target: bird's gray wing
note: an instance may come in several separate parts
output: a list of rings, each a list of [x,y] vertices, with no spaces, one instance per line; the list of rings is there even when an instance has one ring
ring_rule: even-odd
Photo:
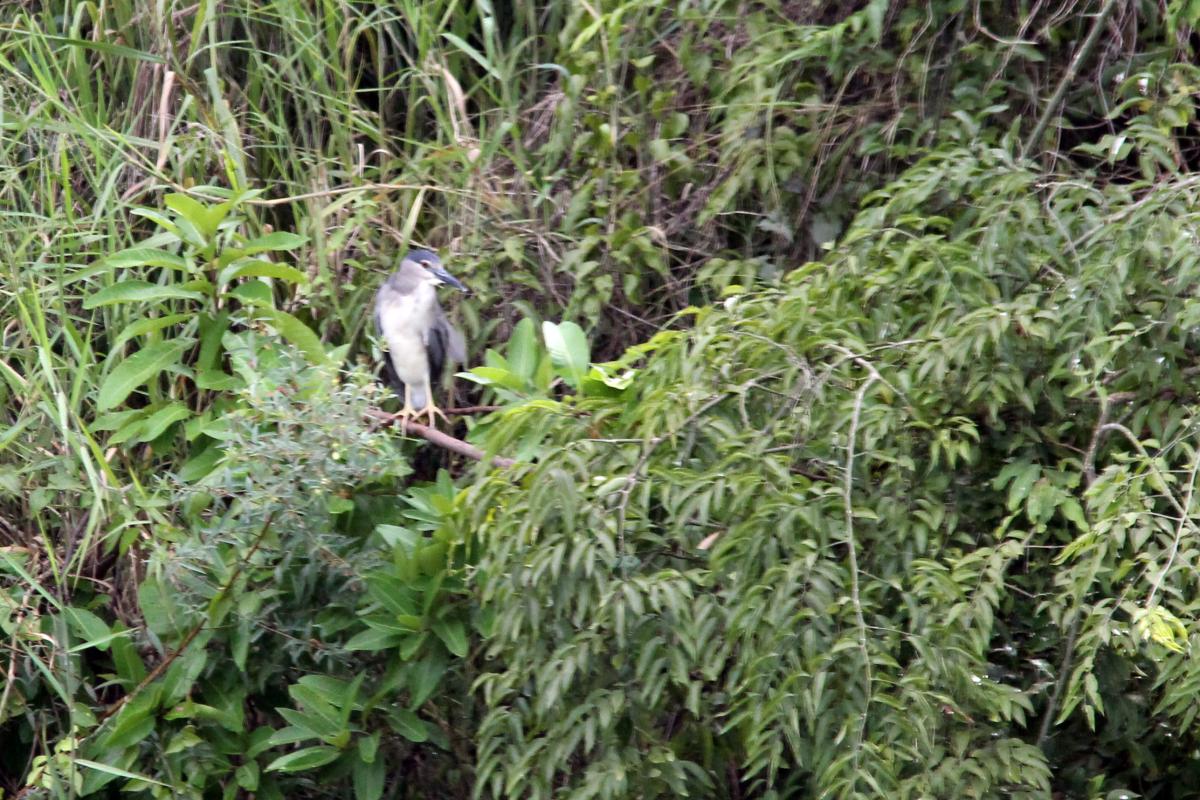
[[[426,344],[431,380],[439,378],[447,360],[461,363],[466,361],[465,341],[462,335],[449,321],[440,305],[436,305]]]

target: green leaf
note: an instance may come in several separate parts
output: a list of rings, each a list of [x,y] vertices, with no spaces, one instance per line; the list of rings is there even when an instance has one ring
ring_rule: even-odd
[[[266,771],[299,772],[316,768],[330,763],[338,758],[340,751],[334,747],[324,746],[316,746],[303,749],[280,757],[274,760],[266,767]]]
[[[417,593],[411,588],[389,573],[380,571],[372,573],[367,576],[366,588],[372,599],[379,603],[392,613],[398,615],[408,615],[417,614],[420,608]]]
[[[431,654],[411,666],[408,673],[408,682],[411,694],[411,702],[414,707],[419,707],[430,697],[440,682],[447,669],[445,656],[440,654],[435,655]]]
[[[171,788],[169,785],[156,780],[145,775],[135,773],[106,764],[76,757],[73,762],[81,766],[114,776],[144,781],[148,783],[167,788]]]
[[[388,720],[395,731],[408,740],[420,744],[428,739],[428,732],[424,723],[415,713],[406,709],[394,708],[387,713]]]
[[[129,636],[121,635],[112,640],[111,644],[112,656],[117,673],[127,686],[135,685],[145,678],[147,673],[143,662],[134,644]],[[118,623],[114,627],[114,631],[123,634],[128,630],[123,624]]]
[[[472,369],[468,372],[458,373],[464,378],[483,385],[495,385],[519,392],[527,389],[526,381],[520,376],[514,372],[497,367],[481,366]]]
[[[451,653],[461,658],[466,657],[469,647],[465,628],[460,620],[438,620],[432,624],[433,631],[446,646]]]
[[[351,651],[376,651],[394,648],[403,640],[405,634],[369,628],[351,637],[344,645],[344,649]]]
[[[254,239],[239,248],[242,252],[248,255],[269,251],[288,250],[302,246],[308,241],[307,237],[290,232],[276,231]]]
[[[369,736],[360,737],[357,742],[360,758],[363,763],[375,763],[381,737],[381,733],[377,731]]]
[[[356,762],[353,774],[353,780],[356,800],[379,800],[383,793],[385,783],[386,771],[383,761],[378,758],[370,761],[362,760]]]
[[[319,734],[306,725],[290,725],[289,726],[273,732],[265,743],[270,746],[277,746],[296,743],[310,739],[319,738]],[[298,713],[288,709],[280,709],[280,711],[290,711],[294,714]]]
[[[95,614],[85,609],[68,607],[64,611],[71,625],[87,643],[102,651],[108,651],[112,633],[107,624]]]
[[[524,318],[515,327],[509,340],[506,352],[507,361],[512,372],[519,376],[528,383],[533,382],[540,355],[536,339],[534,322],[528,318]]]
[[[161,696],[161,686],[151,686],[144,689],[123,706],[111,723],[111,727],[101,740],[104,750],[119,751],[138,743],[154,730],[156,722],[153,713],[157,707]]]
[[[254,792],[258,789],[260,774],[258,762],[251,760],[245,762],[239,766],[235,772],[235,779],[239,787],[249,792]]]
[[[178,477],[183,483],[194,483],[212,472],[220,461],[223,455],[223,449],[214,442],[190,457],[179,470]]]
[[[324,735],[332,735],[340,731],[344,726],[342,716],[338,711],[337,706],[341,705],[340,698],[330,697],[328,693],[312,686],[297,683],[288,687],[288,692],[296,702],[302,706],[307,717],[315,717],[320,719],[322,724],[317,729]]]
[[[111,345],[113,350],[118,349],[130,340],[194,318],[195,313],[179,313],[160,316],[146,317],[128,325],[123,329]]]
[[[149,381],[165,369],[177,363],[183,352],[194,342],[187,337],[148,346],[118,364],[103,380],[97,397],[97,408],[101,411],[107,411],[124,401],[135,389]]]
[[[179,193],[173,193],[166,196],[164,202],[167,207],[178,214],[181,218],[191,224],[204,240],[210,240],[216,234],[218,227],[232,208],[232,204],[227,201],[210,207],[185,194]]]
[[[103,259],[103,264],[111,267],[124,268],[140,266],[162,267],[186,272],[188,268],[187,262],[185,258],[177,254],[155,248],[145,247],[132,247],[114,253]]]
[[[450,32],[442,32],[441,36],[448,41],[487,71],[495,80],[502,80],[502,76],[496,68],[475,48],[460,37]]]
[[[20,27],[6,27],[0,27],[0,32],[7,37],[21,37],[50,42],[99,53],[158,64],[166,63],[166,59],[161,55],[106,41],[94,41],[90,39],[82,39],[51,34],[39,26],[32,26],[28,29]]]
[[[297,318],[285,312],[268,308],[257,308],[256,314],[269,320],[279,333],[305,355],[312,364],[323,365],[330,363],[329,357],[316,333]]]
[[[338,495],[331,495],[326,502],[326,507],[328,512],[335,515],[345,513],[354,510],[355,504],[353,500],[349,498],[342,497]]]
[[[169,638],[181,633],[187,628],[190,618],[187,612],[175,601],[179,594],[172,590],[158,578],[152,576],[143,581],[138,590],[139,607],[147,627],[159,638]]]
[[[142,280],[127,280],[104,288],[85,298],[83,303],[84,309],[93,309],[101,306],[132,302],[145,302],[178,299],[202,301],[205,297],[201,293],[184,289],[177,286],[153,284]]]
[[[247,262],[234,262],[229,273],[222,277],[225,282],[238,278],[253,277],[266,277],[284,280],[292,283],[303,284],[309,283],[307,275],[294,267],[279,263],[261,260],[256,260]]]
[[[550,322],[543,322],[543,335],[553,363],[559,374],[573,387],[579,388],[590,367],[589,346],[584,332],[576,323],[567,321],[556,325]]]
[[[1037,464],[1027,463],[1021,466],[1015,478],[1009,486],[1006,504],[1009,511],[1013,511],[1024,501],[1040,474],[1041,470]]]
[[[129,440],[134,443],[151,441],[159,437],[170,425],[190,417],[192,412],[182,402],[172,402],[153,412],[149,417],[138,419],[117,431],[109,440],[109,444],[118,444]]]
[[[259,281],[251,281],[240,284],[228,291],[228,295],[237,299],[248,306],[256,308],[271,309],[274,305],[274,300],[271,289],[267,284]]]

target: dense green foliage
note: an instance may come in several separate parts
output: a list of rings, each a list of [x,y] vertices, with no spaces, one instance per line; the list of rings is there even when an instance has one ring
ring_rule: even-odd
[[[1194,93],[1200,85],[1191,45],[1198,4],[1106,0],[1093,4],[730,2],[541,3],[48,0],[0,4],[0,625],[0,797],[573,797],[1181,797],[1197,782],[1198,597],[1196,392],[1200,328]],[[435,247],[476,294],[452,308],[475,354],[455,393],[500,409],[458,422],[457,432],[516,466],[464,463],[380,427],[376,410],[392,402],[364,363],[379,355],[363,309],[410,241]]]

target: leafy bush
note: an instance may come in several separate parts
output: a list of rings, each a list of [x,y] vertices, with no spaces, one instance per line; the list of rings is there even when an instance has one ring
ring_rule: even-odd
[[[1075,797],[1116,789],[1151,794],[1190,779],[1192,648],[1196,625],[1191,536],[1196,455],[1191,384],[1198,260],[1191,242],[1194,215],[1173,211],[1192,191],[1185,182],[1140,197],[1125,186],[1099,189],[1068,180],[1035,192],[1038,175],[996,151],[945,149],[925,159],[869,202],[829,260],[791,272],[779,289],[731,296],[720,306],[692,310],[694,329],[657,349],[618,397],[576,396],[531,413],[514,408],[492,434],[497,449],[540,446],[543,457],[518,476],[496,475],[471,486],[459,508],[459,536],[479,543],[479,599],[496,620],[487,644],[494,665],[476,680],[490,709],[480,728],[479,786],[497,797],[739,796],[1044,796],[1052,781]]]

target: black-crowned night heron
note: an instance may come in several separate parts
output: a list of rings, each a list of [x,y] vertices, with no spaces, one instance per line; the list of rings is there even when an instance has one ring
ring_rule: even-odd
[[[390,361],[400,385],[394,387],[404,400],[404,406],[397,416],[408,421],[427,413],[430,424],[434,424],[434,414],[446,418],[433,402],[432,385],[440,378],[447,359],[463,363],[466,356],[463,336],[447,319],[438,301],[436,287],[440,284],[447,284],[465,292],[467,288],[447,272],[437,255],[427,250],[417,249],[406,254],[399,267],[380,288],[375,298],[375,323],[387,346]]]

